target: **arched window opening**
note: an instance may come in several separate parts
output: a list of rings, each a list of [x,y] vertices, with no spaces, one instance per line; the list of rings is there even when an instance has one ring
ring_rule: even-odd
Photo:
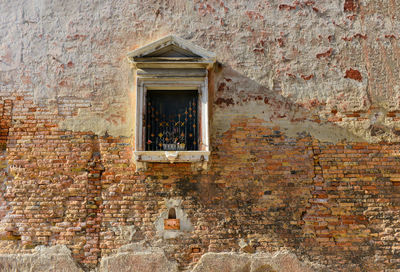
[[[170,208],[168,214],[168,219],[176,219],[176,213],[175,208]]]

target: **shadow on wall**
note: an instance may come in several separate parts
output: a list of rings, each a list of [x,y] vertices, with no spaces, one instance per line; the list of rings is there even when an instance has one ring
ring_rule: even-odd
[[[283,91],[278,81],[273,82],[272,88],[267,88],[233,70],[229,65],[216,75],[215,80],[212,141],[213,158],[210,170],[213,182],[199,184],[199,198],[215,207],[223,207],[232,211],[223,216],[219,211],[214,212],[220,223],[215,222],[221,229],[238,228],[239,237],[261,236],[264,242],[245,238],[246,242],[259,250],[270,251],[274,243],[295,248],[305,254],[317,258],[318,253],[310,253],[311,248],[326,249],[326,256],[338,256],[337,249],[342,247],[333,237],[337,230],[324,229],[326,237],[308,224],[318,222],[320,213],[331,215],[334,209],[340,209],[341,203],[336,199],[323,199],[323,192],[315,192],[313,188],[330,184],[331,180],[324,180],[323,169],[320,162],[321,145],[334,145],[339,142],[349,144],[347,148],[352,149],[351,143],[369,144],[364,139],[326,119],[322,120],[317,112],[324,110],[324,105],[319,104],[308,108],[281,95]],[[360,252],[356,250],[345,249],[343,255],[349,265],[369,267],[368,259],[373,252],[373,238],[356,231],[348,230],[349,240],[355,248],[368,245],[369,251]],[[367,223],[362,214],[367,210],[368,206],[363,206],[362,211],[353,209],[347,212],[353,216],[359,215],[360,220],[354,222],[353,228],[364,229]],[[355,203],[360,196],[349,194],[345,196],[351,198]],[[332,216],[342,225],[344,219],[340,216]],[[212,193],[207,194],[212,184],[217,186]],[[338,114],[332,111],[331,115]],[[338,153],[342,151],[331,150]]]
[[[299,104],[282,95],[284,91],[279,80],[273,80],[270,87],[264,86],[232,69],[230,66],[223,66],[221,71],[215,75],[214,84],[214,105],[212,117],[214,122],[212,128],[213,136],[217,134],[222,134],[228,130],[233,120],[244,120],[254,118],[260,119],[265,121],[263,125],[272,127],[278,126],[286,136],[295,138],[301,135],[310,135],[321,141],[335,143],[343,141],[350,142],[366,141],[352,132],[329,121],[328,118],[324,120],[320,118],[319,113],[324,110],[325,105],[313,100],[307,104]]]

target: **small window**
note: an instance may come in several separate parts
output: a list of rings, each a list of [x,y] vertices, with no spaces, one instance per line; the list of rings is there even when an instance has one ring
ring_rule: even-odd
[[[178,37],[170,35],[133,51],[127,55],[133,66],[133,71],[135,99],[135,149],[134,153],[136,169],[146,169],[148,162],[186,162],[193,163],[196,169],[205,169],[210,156],[209,131],[209,118],[208,114],[209,102],[209,73],[212,72],[215,61],[215,54],[208,51]]]
[[[149,90],[146,98],[147,104],[144,124],[146,137],[145,144],[147,151],[155,151],[159,150],[168,151],[175,151],[198,150],[199,143],[198,134],[199,136],[198,114],[199,110],[198,105],[198,90],[177,91],[161,90]]]
[[[168,219],[176,219],[176,213],[175,208],[170,208],[168,214]]]

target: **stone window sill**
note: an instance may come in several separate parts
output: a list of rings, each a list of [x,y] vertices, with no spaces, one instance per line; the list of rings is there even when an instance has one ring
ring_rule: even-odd
[[[135,151],[134,153],[136,161],[141,162],[167,162],[171,163],[178,162],[189,162],[187,163],[196,162],[206,162],[209,160],[210,152],[208,151]]]
[[[210,155],[210,151],[135,151],[134,154],[135,157],[136,171],[146,171],[147,169],[148,163],[191,163],[192,169],[196,171],[207,170]]]

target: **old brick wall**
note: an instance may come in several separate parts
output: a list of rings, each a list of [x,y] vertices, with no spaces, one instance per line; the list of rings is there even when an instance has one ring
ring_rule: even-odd
[[[168,260],[175,260],[180,270],[190,270],[206,252],[271,252],[290,250],[301,260],[315,264],[315,271],[396,271],[400,269],[399,211],[400,165],[399,136],[400,90],[396,80],[398,76],[398,18],[400,10],[396,1],[178,1],[100,1],[91,3],[79,1],[1,1],[0,51],[0,254],[29,254],[38,246],[67,245],[75,261],[86,270],[98,267],[102,259],[113,255],[122,246],[139,241],[165,252]],[[125,56],[131,50],[171,32],[216,53],[219,65],[211,76],[211,162],[208,170],[194,171],[190,164],[150,164],[146,172],[137,172],[132,162],[133,138],[132,72]],[[166,200],[182,200],[182,208],[193,226],[192,230],[174,239],[161,239],[155,225],[161,214],[167,210]]]

